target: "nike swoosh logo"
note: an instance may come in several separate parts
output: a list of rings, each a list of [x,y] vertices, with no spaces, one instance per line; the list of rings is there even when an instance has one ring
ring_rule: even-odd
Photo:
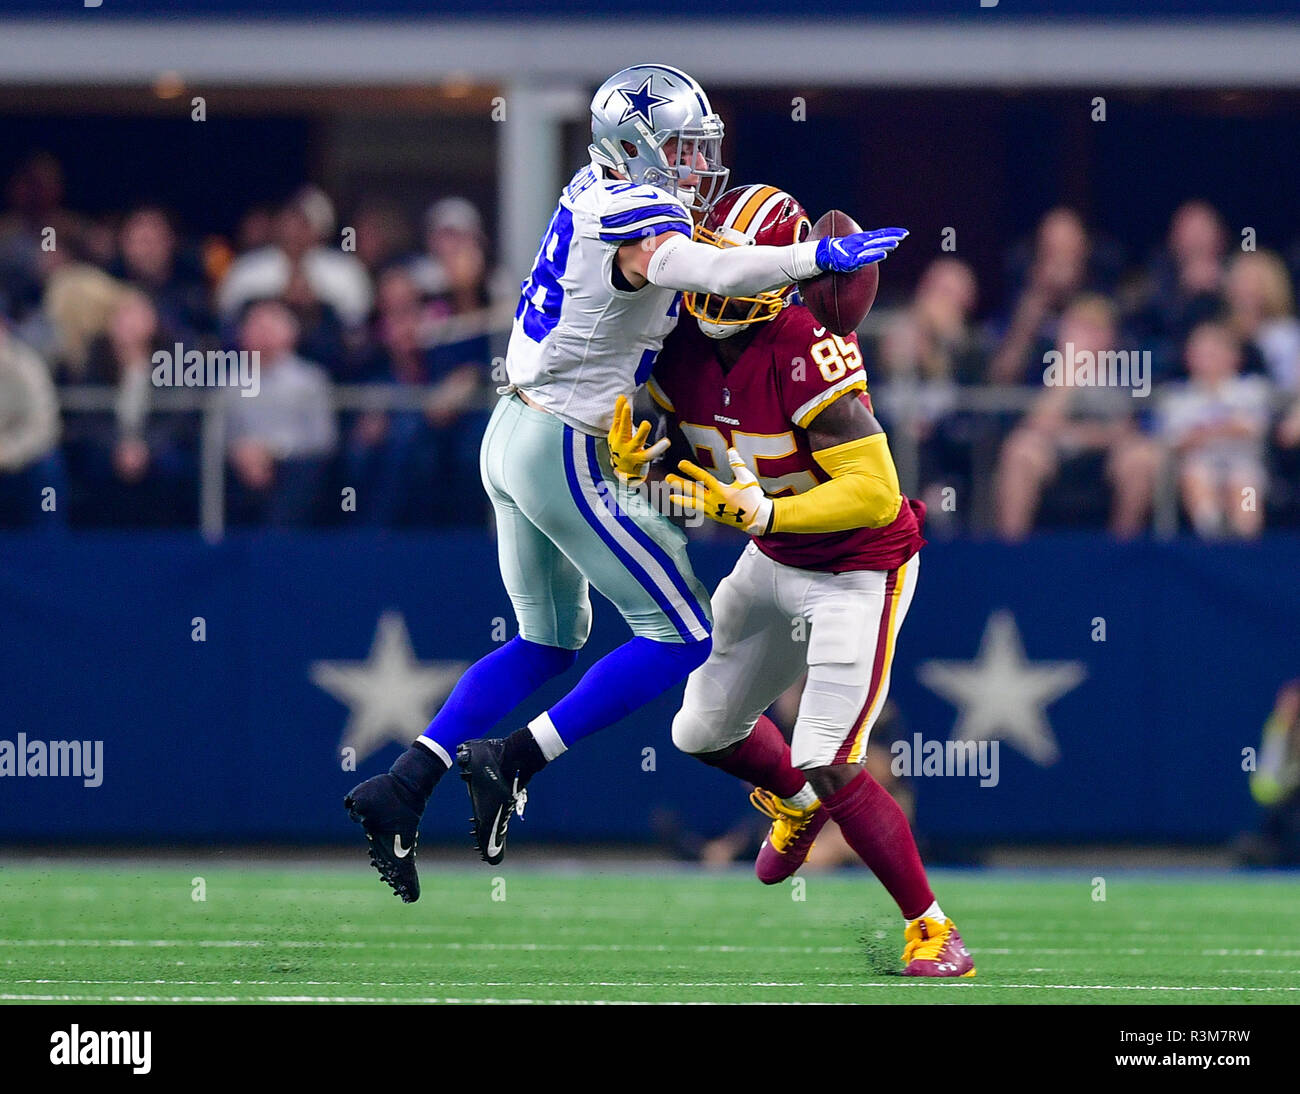
[[[834,248],[847,257],[849,253],[840,241],[837,240],[832,244]]]
[[[826,327],[814,327],[814,336],[819,338],[825,335],[826,331]]]
[[[395,835],[393,842],[394,843],[393,850],[397,858],[402,859],[406,857],[413,848],[414,844],[409,848],[402,848],[400,835]]]
[[[492,824],[491,833],[489,837],[487,848],[489,856],[494,856],[500,853],[502,849],[502,845],[498,842],[499,826],[504,806],[500,806]]]

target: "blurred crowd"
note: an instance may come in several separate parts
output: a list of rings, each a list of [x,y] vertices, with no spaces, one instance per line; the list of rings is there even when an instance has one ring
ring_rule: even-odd
[[[329,195],[308,185],[279,207],[250,208],[230,238],[187,236],[166,208],[146,206],[95,219],[66,208],[58,161],[36,154],[9,178],[0,215],[0,525],[192,526],[197,522],[203,417],[161,407],[151,363],[159,350],[239,350],[260,354],[260,392],[255,399],[224,391],[225,515],[235,525],[293,526],[354,523],[391,527],[484,524],[488,517],[477,481],[477,448],[515,284],[494,274],[480,210],[465,197],[443,196],[417,219],[387,201],[363,202],[342,222]],[[929,508],[931,534],[996,534],[1013,540],[1041,528],[1107,528],[1120,537],[1147,533],[1161,498],[1175,498],[1177,526],[1204,537],[1252,537],[1268,526],[1300,525],[1300,331],[1293,288],[1295,258],[1254,247],[1203,201],[1190,201],[1173,210],[1163,245],[1151,255],[1132,255],[1067,208],[1054,208],[1007,258],[1005,300],[982,299],[977,272],[956,254],[932,261],[909,299],[876,309],[861,333],[877,409]],[[1053,350],[1074,361],[1127,353],[1136,371],[1115,385],[1069,369],[1044,383]],[[338,397],[357,383],[410,390],[398,409]],[[95,389],[105,396],[88,404],[71,397]]]
[[[64,207],[61,171],[54,159],[38,154],[9,179],[0,220],[0,525],[194,526],[198,519],[201,414],[162,408],[154,375],[155,353],[237,351],[258,354],[260,391],[250,399],[234,386],[223,389],[227,519],[237,525],[300,526],[344,521],[384,526],[482,524],[487,516],[477,480],[477,447],[492,359],[489,331],[498,327],[486,235],[479,210],[464,197],[445,197],[430,205],[418,226],[387,202],[364,204],[342,225],[328,195],[306,186],[280,207],[249,209],[232,238],[187,238],[164,207],[144,206],[113,218],[92,220]],[[340,390],[360,384],[412,389],[401,409],[338,407]],[[97,388],[107,395],[88,412],[72,406],[68,393]]]
[[[916,445],[920,494],[929,504],[931,531],[977,531],[1015,540],[1038,528],[1107,528],[1122,538],[1149,531],[1157,497],[1174,497],[1176,526],[1204,537],[1253,537],[1266,525],[1300,525],[1300,323],[1296,320],[1292,270],[1282,256],[1231,233],[1214,207],[1190,200],[1173,211],[1163,246],[1151,256],[1128,256],[1120,245],[1092,231],[1076,211],[1057,207],[1043,216],[1032,239],[1010,253],[1004,279],[1012,288],[1004,305],[981,308],[976,271],[956,256],[936,259],[923,273],[910,304],[884,319],[867,355],[881,418]],[[989,412],[975,413],[964,390],[983,384],[1002,397]],[[1060,361],[1093,362],[1096,368],[1050,369]],[[1100,363],[1120,360],[1126,368],[1106,371]]]

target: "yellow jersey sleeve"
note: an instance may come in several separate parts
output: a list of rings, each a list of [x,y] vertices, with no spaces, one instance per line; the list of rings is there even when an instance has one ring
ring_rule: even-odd
[[[774,506],[771,532],[822,533],[888,526],[897,516],[902,504],[901,487],[884,432],[840,444],[814,453],[814,459],[832,478],[801,494],[773,499]]]

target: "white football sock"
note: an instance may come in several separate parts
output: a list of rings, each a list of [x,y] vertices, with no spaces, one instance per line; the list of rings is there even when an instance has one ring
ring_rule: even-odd
[[[936,899],[918,918],[926,918],[935,920],[941,923],[945,922],[946,917]]]
[[[451,757],[439,743],[421,734],[414,743],[432,754],[450,770],[454,766]]]
[[[567,751],[567,746],[560,737],[548,713],[544,712],[528,724],[528,728],[548,763]]]
[[[782,800],[787,807],[800,810],[806,810],[819,800],[810,784],[805,783],[803,787],[796,795]]]

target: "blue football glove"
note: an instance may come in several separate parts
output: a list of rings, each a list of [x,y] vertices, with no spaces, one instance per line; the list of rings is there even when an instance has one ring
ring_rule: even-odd
[[[846,273],[880,261],[910,233],[900,228],[887,228],[840,237],[824,237],[819,241],[815,254],[816,263],[823,271]]]

